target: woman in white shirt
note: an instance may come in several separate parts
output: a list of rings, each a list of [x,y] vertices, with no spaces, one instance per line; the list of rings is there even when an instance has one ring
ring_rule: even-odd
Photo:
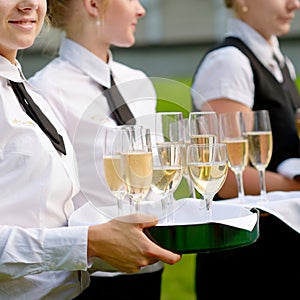
[[[299,158],[299,139],[297,135],[295,124],[295,116],[296,108],[300,106],[300,97],[295,82],[296,76],[294,68],[290,60],[281,52],[277,37],[288,33],[290,29],[290,24],[300,6],[299,1],[293,0],[225,0],[226,7],[233,9],[234,17],[229,19],[229,26],[224,41],[206,53],[200,63],[195,73],[192,88],[193,103],[196,110],[205,110],[209,108],[219,113],[235,111],[268,110],[270,115],[274,146],[271,161],[266,172],[266,181],[267,191],[291,191],[300,190],[300,182],[284,176],[278,172],[278,167],[282,162],[294,157]],[[197,256],[196,284],[198,299],[207,299],[226,295],[231,298],[240,298],[240,294],[235,292],[237,286],[249,287],[250,282],[255,282],[254,289],[258,288],[261,297],[275,297],[283,291],[286,297],[297,292],[297,281],[288,265],[296,272],[300,268],[298,255],[300,248],[300,235],[274,216],[262,213],[260,220],[261,233],[257,242],[250,246],[225,253]],[[248,165],[243,174],[245,194],[258,195],[260,191],[259,177],[256,169]],[[237,197],[237,186],[234,174],[230,170],[227,179],[218,196],[223,199]],[[213,282],[211,271],[218,278]],[[255,265],[253,272],[249,270]]]
[[[143,228],[154,225],[156,220],[146,222],[145,216],[136,216],[138,222],[124,222],[113,220],[105,224],[90,226],[67,227],[69,215],[74,211],[72,198],[79,190],[76,166],[73,148],[64,129],[49,106],[39,94],[35,93],[24,77],[20,65],[16,59],[17,51],[31,46],[42,27],[46,11],[46,0],[13,0],[0,2],[0,113],[0,187],[1,208],[0,213],[0,299],[73,299],[87,286],[89,279],[86,271],[90,264],[90,258],[100,257],[118,269],[125,272],[137,272],[141,266],[152,264],[158,260],[175,263],[180,257],[163,249],[152,243],[142,232]],[[40,126],[24,110],[27,105],[22,106],[12,88],[15,84],[24,85],[31,97],[54,126],[63,140],[59,141],[65,148],[58,152],[48,131],[46,135]],[[112,234],[117,239],[111,244]],[[133,253],[130,257],[124,253]]]
[[[105,183],[102,158],[104,141],[101,132],[101,126],[116,126],[115,121],[109,117],[111,112],[109,100],[105,98],[103,91],[111,87],[110,77],[111,73],[125,101],[128,105],[135,119],[136,123],[148,127],[156,110],[157,100],[155,90],[150,80],[142,71],[134,69],[113,60],[113,56],[110,50],[111,45],[121,47],[131,47],[135,41],[134,33],[139,19],[145,15],[145,10],[138,0],[94,0],[90,1],[50,0],[48,4],[49,15],[52,26],[61,29],[65,35],[60,45],[59,56],[30,78],[30,82],[41,91],[46,91],[45,96],[64,125],[74,146],[78,162],[81,191],[74,199],[76,206],[80,206],[87,201],[96,204],[98,209],[104,206],[116,205],[116,201]],[[161,280],[163,264],[160,262],[141,270],[138,274],[128,276],[117,272],[98,272],[93,274],[90,286],[81,297],[98,297],[98,290],[101,285],[101,296],[116,299],[140,299],[141,293],[152,300],[160,299]]]

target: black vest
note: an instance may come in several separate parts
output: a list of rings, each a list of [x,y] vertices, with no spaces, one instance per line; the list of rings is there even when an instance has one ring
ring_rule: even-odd
[[[276,169],[279,164],[286,159],[294,157],[299,157],[299,149],[300,145],[295,124],[295,116],[296,108],[300,106],[300,96],[296,84],[292,79],[286,65],[284,67],[281,71],[285,74],[283,83],[279,83],[269,70],[258,60],[254,54],[240,39],[232,37],[227,37],[219,44],[207,52],[202,59],[197,68],[196,73],[206,55],[212,51],[224,47],[233,46],[239,49],[243,54],[247,56],[250,62],[253,72],[255,89],[253,110],[269,110],[273,139],[273,150],[272,157],[267,169],[276,172]]]

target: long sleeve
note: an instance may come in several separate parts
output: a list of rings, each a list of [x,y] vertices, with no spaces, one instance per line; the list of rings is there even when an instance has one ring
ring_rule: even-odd
[[[50,229],[26,229],[18,227],[0,226],[0,232],[1,239],[0,242],[0,280],[13,279],[27,275],[40,273],[45,271],[58,270],[87,270],[87,226],[70,227]]]
[[[86,286],[88,281],[87,267],[87,227],[68,227],[68,220],[74,209],[72,198],[80,191],[76,161],[73,148],[67,134],[44,99],[32,90],[22,75],[20,69],[0,56],[0,121],[1,125],[0,136],[0,299],[4,300],[19,299],[17,300],[40,299],[54,300],[59,299],[74,299],[80,292],[82,286]],[[23,82],[31,97],[55,127],[64,140],[68,155],[63,155],[56,150],[49,139],[34,120],[26,114],[9,84],[9,80],[16,82]],[[79,281],[79,273],[82,269],[82,275]]]

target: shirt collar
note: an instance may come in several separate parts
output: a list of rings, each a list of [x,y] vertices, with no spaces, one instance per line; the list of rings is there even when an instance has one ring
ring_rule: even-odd
[[[279,48],[279,42],[276,36],[271,37],[271,45],[266,41],[262,35],[261,35],[250,26],[246,23],[239,19],[235,18],[230,18],[228,24],[228,31],[225,36],[234,36],[240,38],[251,50],[264,65],[269,65],[274,62],[273,58],[273,54],[276,55],[280,62],[284,62],[284,57]]]
[[[11,80],[17,82],[23,82],[26,80],[21,67],[20,63],[17,61],[16,60],[16,65],[13,64],[3,56],[0,56],[0,63],[1,77],[3,77],[9,80]]]
[[[67,61],[74,66],[79,69],[101,85],[110,88],[111,84],[110,83],[110,66],[113,60],[111,52],[109,55],[109,61],[110,62],[106,63],[98,57],[88,50],[79,44],[67,38],[63,38],[60,46],[59,53],[62,59]]]

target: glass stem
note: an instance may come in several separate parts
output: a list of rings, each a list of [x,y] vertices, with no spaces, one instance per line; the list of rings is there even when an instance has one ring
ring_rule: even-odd
[[[212,217],[212,200],[208,198],[205,198],[206,210],[206,219],[207,221],[211,221]]]
[[[260,184],[260,191],[261,201],[266,201],[267,199],[266,185],[265,176],[265,169],[261,169],[263,170],[259,170]]]
[[[170,192],[167,196],[167,207],[168,221],[167,219],[168,223],[169,224],[173,224],[175,220],[174,207],[174,203],[173,194],[171,193]]]
[[[238,191],[238,198],[240,202],[240,203],[244,203],[244,196],[245,196],[244,192],[243,181],[242,172],[238,172],[237,171],[236,176]]]
[[[130,196],[129,199],[129,204],[130,214],[134,213],[133,212],[133,207],[134,205],[133,200]]]
[[[118,198],[117,200],[118,212],[118,216],[121,216],[122,215],[123,207],[123,199]]]
[[[191,180],[189,179],[188,178],[188,182],[192,197],[192,198],[196,198],[196,194],[194,186]]]
[[[168,221],[168,197],[164,196],[162,196],[161,201],[162,207],[162,211],[164,220],[164,224],[165,222],[167,225]]]
[[[135,211],[137,214],[140,213],[140,200],[135,200],[134,203],[135,201],[134,205],[135,203]]]

